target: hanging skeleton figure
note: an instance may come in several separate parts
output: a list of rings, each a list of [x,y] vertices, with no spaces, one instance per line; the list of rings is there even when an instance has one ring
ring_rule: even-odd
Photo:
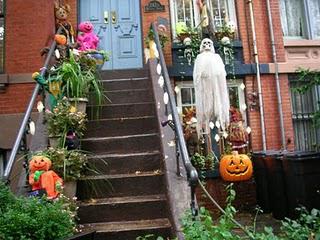
[[[196,104],[197,130],[198,136],[200,139],[201,134],[210,134],[209,122],[214,120],[219,122],[222,130],[226,129],[229,123],[229,99],[226,78],[226,73],[224,64],[220,56],[215,53],[213,43],[210,39],[206,38],[202,40],[200,47],[200,53],[196,58],[193,73],[193,78],[195,90]]]

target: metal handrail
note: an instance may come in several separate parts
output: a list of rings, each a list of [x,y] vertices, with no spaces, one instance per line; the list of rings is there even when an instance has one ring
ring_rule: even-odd
[[[174,126],[173,128],[175,132],[177,143],[175,143],[179,145],[181,157],[187,174],[187,179],[189,183],[191,190],[191,208],[193,215],[197,215],[196,203],[195,198],[195,189],[198,184],[198,173],[191,163],[185,141],[181,123],[177,110],[176,103],[173,91],[171,85],[169,76],[164,57],[162,49],[159,38],[159,35],[155,23],[152,23],[151,27],[153,31],[154,35],[154,39],[159,55],[160,64],[163,72],[164,84],[166,88],[168,94],[168,98],[171,109],[172,119]],[[177,171],[179,175],[179,167],[177,167]]]
[[[10,175],[13,167],[14,162],[18,152],[21,145],[21,142],[26,135],[27,133],[27,124],[29,123],[32,110],[38,95],[41,86],[37,83],[34,89],[30,100],[26,110],[15,141],[10,157],[4,172],[3,179],[4,181],[9,182]],[[44,76],[47,70],[50,60],[50,59],[54,52],[56,46],[56,42],[54,40],[51,45],[50,49],[45,60],[44,66],[41,68],[40,75]],[[57,32],[58,33],[62,30],[59,28]]]

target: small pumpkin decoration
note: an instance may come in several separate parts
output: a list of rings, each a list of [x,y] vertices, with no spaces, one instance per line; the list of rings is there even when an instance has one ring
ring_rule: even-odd
[[[225,155],[220,161],[220,165],[219,169],[221,177],[226,181],[230,181],[234,182],[239,181],[244,181],[249,179],[252,177],[253,171],[252,163],[250,159],[247,155],[243,154],[239,155],[237,151],[233,151],[231,155]]]
[[[61,34],[56,34],[54,38],[54,39],[58,45],[65,45],[67,42],[66,36],[65,36]]]
[[[45,190],[48,199],[52,199],[56,198],[59,194],[62,186],[63,185],[63,181],[54,171],[50,170],[52,163],[50,159],[44,156],[33,156],[29,163],[29,183],[32,187],[32,191],[39,190],[41,189]]]

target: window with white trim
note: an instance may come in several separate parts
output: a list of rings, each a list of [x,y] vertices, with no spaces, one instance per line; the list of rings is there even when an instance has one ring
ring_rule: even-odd
[[[237,80],[227,81],[228,89],[229,93],[230,105],[240,110],[241,113],[246,125],[246,111],[247,107],[246,106],[244,93],[243,86],[243,81],[240,79],[235,79]],[[179,90],[177,93],[177,106],[179,113],[184,113],[186,108],[189,108],[196,105],[195,93],[192,81],[185,81],[181,82],[177,82],[177,87],[178,85]]]
[[[320,0],[280,0],[281,10],[281,19],[282,29],[284,37],[288,38],[292,38],[313,39],[320,38]]]
[[[233,22],[236,26],[236,14],[234,0],[212,0],[208,1],[210,5],[209,7],[214,24],[216,30],[217,29],[221,26],[228,23],[229,22]]]
[[[173,36],[176,37],[175,28],[176,23],[181,22],[185,22],[188,27],[194,27],[198,26],[201,21],[200,17],[199,8],[197,5],[197,0],[170,0],[171,18]],[[235,2],[234,0],[208,0],[208,8],[214,21],[215,29],[225,23],[232,22],[236,25],[237,21],[236,19]]]

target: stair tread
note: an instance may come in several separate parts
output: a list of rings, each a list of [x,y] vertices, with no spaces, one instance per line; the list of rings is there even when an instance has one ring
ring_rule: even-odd
[[[156,117],[152,115],[147,115],[145,116],[129,117],[123,117],[109,118],[99,119],[89,120],[89,123],[93,123],[109,121],[121,121],[132,120],[153,119]]]
[[[153,229],[166,228],[170,228],[171,226],[169,219],[165,218],[158,218],[160,219],[144,220],[128,221],[108,222],[98,223],[84,224],[85,229],[86,228],[92,228],[96,230],[98,232],[118,232],[127,231],[142,230]]]
[[[89,176],[84,176],[86,177],[81,178],[81,180],[90,180],[109,179],[116,179],[127,178],[146,177],[160,176],[164,174],[163,173],[161,170],[154,170],[156,171],[140,172],[125,174],[105,174]]]
[[[127,153],[105,154],[98,154],[91,156],[87,157],[90,159],[92,159],[99,158],[97,159],[108,158],[122,158],[127,157],[142,156],[146,156],[151,155],[149,156],[160,154],[160,151],[149,151],[147,152],[141,152],[131,153]]]
[[[159,134],[155,132],[155,133],[140,134],[130,135],[120,136],[104,137],[97,137],[85,138],[81,140],[83,141],[100,141],[114,139],[122,139],[135,138],[139,137],[154,136],[158,136]]]
[[[155,202],[158,201],[165,201],[167,197],[163,194],[156,194],[154,195],[132,196],[119,197],[103,198],[91,199],[84,201],[79,202],[80,207],[84,206],[99,205],[112,205],[116,204],[133,203]]]
[[[119,93],[128,92],[132,93],[135,92],[139,92],[150,91],[150,89],[148,88],[141,88],[137,89],[127,89],[111,90],[106,90],[103,92],[108,93]]]
[[[116,79],[118,78],[110,79],[103,79],[99,81],[103,82],[114,82],[129,81],[140,81],[149,79],[149,77],[138,77],[136,78],[120,78]]]
[[[103,104],[98,106],[101,107],[116,106],[124,106],[137,105],[150,104],[154,104],[154,102],[150,101],[152,102],[146,101],[148,102],[142,102],[126,103],[109,103],[105,105]],[[98,105],[87,105],[87,107],[95,107]]]

